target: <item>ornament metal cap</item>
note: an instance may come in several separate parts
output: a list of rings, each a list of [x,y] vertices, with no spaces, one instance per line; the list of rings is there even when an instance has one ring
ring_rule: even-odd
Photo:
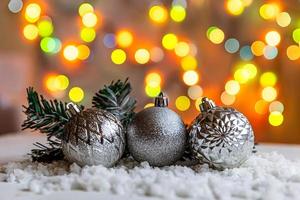
[[[162,93],[164,92],[160,92],[160,93],[155,99],[155,107],[168,107],[168,98]]]
[[[205,112],[215,107],[216,107],[215,102],[210,99],[206,97],[203,97],[202,100],[201,104],[199,105],[201,112]]]
[[[71,102],[66,105],[68,114],[70,114],[72,116],[77,114],[81,112],[80,107],[79,109],[78,105],[75,104]]]

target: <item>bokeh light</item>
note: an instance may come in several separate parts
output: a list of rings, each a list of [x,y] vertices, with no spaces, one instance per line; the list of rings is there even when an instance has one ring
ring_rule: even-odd
[[[39,31],[39,35],[42,37],[46,37],[51,35],[52,34],[54,29],[51,19],[43,19],[39,21],[38,22],[37,26]]]
[[[129,47],[133,42],[133,38],[132,33],[127,30],[123,30],[119,31],[116,35],[116,41],[119,46],[125,48]]]
[[[264,50],[265,46],[266,46],[264,42],[260,41],[254,41],[251,46],[252,53],[256,56],[262,56],[264,54]]]
[[[59,75],[55,77],[55,81],[56,89],[59,90],[64,90],[68,88],[69,84],[69,78],[67,76],[63,75]]]
[[[274,101],[277,97],[277,92],[275,88],[270,86],[263,88],[262,93],[262,95],[261,93],[263,99],[268,102]]]
[[[153,22],[161,24],[161,23],[165,23],[166,22],[168,18],[168,14],[167,10],[164,6],[160,5],[155,5],[151,7],[149,11],[149,16],[150,18]]]
[[[248,63],[243,65],[235,71],[234,75],[234,79],[240,83],[241,84],[247,83],[249,80],[255,78],[255,77],[257,74],[257,68],[254,64],[250,63]]]
[[[82,17],[82,22],[84,26],[91,28],[96,26],[98,21],[98,18],[95,13],[87,12],[89,13],[84,14]]]
[[[113,50],[111,54],[111,58],[112,62],[118,65],[123,64],[126,60],[126,56],[127,58],[125,51],[121,49],[117,49]]]
[[[28,4],[25,10],[25,19],[29,22],[33,23],[37,21],[40,17],[41,13],[41,8],[39,4],[35,3],[32,3]]]
[[[72,102],[77,102],[75,103],[81,102],[84,98],[84,91],[79,87],[74,87],[70,89],[69,93],[69,97]]]
[[[152,49],[151,47],[150,54],[150,60],[154,62],[158,62],[162,61],[164,57],[164,53],[162,49],[158,47],[153,47]]]
[[[265,45],[264,52],[264,57],[269,60],[271,60],[277,57],[278,53],[278,51],[276,47],[274,46],[267,45],[266,47]]]
[[[263,115],[267,113],[268,109],[268,102],[267,102],[263,100],[258,100],[255,104],[255,109],[256,113],[261,114],[259,115]]]
[[[228,92],[226,93],[230,95],[234,95],[238,94],[239,90],[240,92],[240,85],[238,81],[233,80],[229,80],[225,85],[225,91]]]
[[[280,42],[281,38],[280,34],[276,31],[271,31],[267,33],[265,37],[265,40],[268,45],[273,46],[277,46]]]
[[[184,96],[180,96],[176,98],[175,104],[176,108],[180,111],[185,111],[189,109],[190,105],[190,99],[188,97]]]
[[[176,45],[174,51],[175,49],[175,54],[180,57],[184,57],[188,55],[190,51],[190,49],[189,45],[185,42],[178,42]]]
[[[201,97],[197,99],[196,99],[194,103],[195,103],[195,106],[196,110],[200,111],[200,105],[202,101],[202,97]]]
[[[298,28],[294,30],[292,34],[293,40],[297,43],[299,44],[300,42],[300,28]]]
[[[251,49],[251,47],[247,45],[243,46],[240,50],[239,54],[241,59],[245,61],[249,61],[253,59],[253,55]]]
[[[291,60],[296,60],[300,58],[300,47],[297,45],[290,45],[287,49],[286,53],[287,53],[288,58]]]
[[[236,53],[239,49],[239,41],[237,39],[233,38],[228,38],[230,39],[226,40],[225,45],[225,50],[229,53]]]
[[[225,37],[225,35],[223,31],[219,28],[215,27],[210,27],[207,32],[208,34],[208,38],[211,42],[215,44],[219,44],[222,43]]]
[[[80,38],[85,42],[90,42],[94,41],[94,40],[96,36],[96,31],[92,28],[88,28],[84,27],[86,28],[82,28],[80,32]]]
[[[284,116],[282,115],[283,114],[277,111],[273,111],[275,112],[271,112],[268,118],[269,123],[273,126],[279,126],[283,123],[284,119]]]
[[[183,76],[183,80],[186,85],[191,86],[197,84],[199,80],[199,76],[197,72],[193,70],[189,70],[185,72],[184,72]]]
[[[186,13],[185,8],[179,5],[175,5],[174,7],[173,5],[170,11],[170,16],[173,21],[178,22],[182,22],[186,17]]]
[[[151,85],[146,85],[145,90],[146,95],[150,97],[157,97],[161,91],[161,87],[159,85],[154,87],[150,86]]]
[[[57,76],[56,74],[53,74],[49,73],[51,74],[47,74],[44,79],[44,84],[47,90],[51,91],[52,92],[58,91],[57,90],[57,84],[56,80]]]
[[[198,99],[198,98],[202,97],[203,93],[203,90],[201,86],[197,85],[194,85],[188,88],[188,92],[187,92],[189,97],[194,100]]]
[[[191,70],[195,70],[197,67],[197,61],[195,57],[193,56],[189,55],[184,57],[181,59],[181,66],[184,71]]]
[[[154,107],[154,103],[147,103],[144,107],[144,109],[152,107]]]
[[[47,53],[54,53],[56,48],[56,42],[54,38],[50,37],[44,37],[40,42],[40,46],[43,51]]]
[[[88,3],[82,3],[79,7],[78,12],[81,17],[83,17],[85,14],[94,12],[94,9],[92,5]]]
[[[148,74],[147,74],[145,78],[146,85],[153,87],[161,86],[160,85],[162,80],[160,74],[156,73],[157,72],[153,72]]]
[[[274,19],[280,12],[280,8],[278,4],[274,3],[269,3],[267,4],[263,4],[260,8],[259,12],[261,17],[264,19],[268,20],[270,19]]]
[[[224,105],[230,105],[234,104],[234,103],[236,99],[237,98],[233,95],[228,94],[225,90],[221,95],[221,100]]]
[[[136,62],[140,64],[146,64],[150,59],[150,54],[148,50],[146,49],[139,49],[135,52],[135,56],[134,54]]]
[[[90,55],[90,51],[89,47],[83,44],[82,44],[78,46],[77,45],[78,53],[78,59],[82,60],[86,60],[89,56]]]
[[[78,57],[79,52],[78,51],[77,47],[74,45],[68,45],[64,48],[63,52],[64,58],[70,61],[73,61],[77,59]]]
[[[242,14],[244,10],[244,6],[242,1],[240,0],[227,0],[226,7],[229,13],[233,15],[238,15]]]
[[[103,44],[108,48],[112,48],[116,47],[116,38],[114,34],[112,33],[108,33],[104,35],[103,40]]]
[[[269,112],[273,112],[276,111],[282,113],[283,113],[284,109],[284,105],[279,101],[272,101],[274,102],[270,103],[269,108]]]
[[[282,27],[286,27],[290,25],[291,21],[291,17],[290,17],[289,13],[285,12],[283,12],[279,13],[276,17],[276,21],[278,25]]]
[[[38,36],[38,28],[36,26],[32,24],[30,24],[26,25],[23,29],[23,33],[24,37],[28,40],[35,40]]]
[[[12,13],[16,13],[20,12],[23,6],[23,1],[21,0],[10,0],[8,4],[8,8]]]
[[[162,46],[166,49],[170,50],[174,49],[178,41],[178,39],[176,35],[172,33],[167,33],[169,34],[165,34],[162,39]]]
[[[277,81],[277,77],[275,73],[271,72],[265,72],[261,75],[260,80],[260,82],[261,86],[265,87],[269,86],[273,86],[275,85]]]

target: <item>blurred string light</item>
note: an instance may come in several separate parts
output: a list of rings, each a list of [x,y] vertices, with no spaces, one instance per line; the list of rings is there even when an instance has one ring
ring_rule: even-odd
[[[41,37],[45,37],[50,36],[53,32],[54,29],[51,19],[47,17],[40,19],[37,24],[38,29],[39,33],[39,34]]]
[[[82,88],[78,87],[74,87],[70,89],[69,93],[69,97],[72,102],[77,102],[75,103],[81,102],[84,98],[84,92]]]
[[[78,59],[83,60],[89,59],[88,58],[90,55],[90,51],[89,47],[83,44],[77,46],[78,52]]]
[[[265,72],[261,75],[260,80],[260,82],[261,86],[265,87],[270,86],[274,86],[277,82],[277,77],[275,73],[273,72]]]
[[[173,50],[176,46],[178,42],[178,39],[176,35],[172,33],[168,33],[164,35],[162,39],[162,45],[165,49],[169,50]]]
[[[59,39],[58,38],[50,37],[43,37],[45,38],[41,39],[40,44],[41,50],[45,52],[45,53],[49,53],[54,54],[59,52],[61,48],[61,43]]]
[[[270,103],[269,108],[269,112],[273,112],[276,111],[282,113],[283,113],[284,109],[284,105],[279,101],[272,101],[274,102]]]
[[[268,106],[268,102],[265,101],[261,99],[262,100],[258,100],[255,104],[255,108],[254,106],[256,113],[257,113],[261,115],[263,115],[267,113]]]
[[[64,47],[63,51],[63,55],[65,59],[69,61],[73,61],[77,59],[78,57],[79,52],[78,51],[77,47],[74,45],[68,45]]]
[[[92,12],[89,12],[85,14],[82,17],[82,22],[85,27],[87,27],[91,28],[96,26],[98,21],[98,18],[96,14]]]
[[[61,91],[62,91],[68,88],[69,84],[69,78],[66,76],[61,74],[59,75],[49,73],[51,74],[46,75],[44,81],[45,81],[45,85],[48,90],[52,92]]]
[[[161,91],[161,87],[159,85],[154,87],[149,85],[146,85],[145,90],[146,95],[150,97],[154,97],[158,96]]]
[[[236,53],[239,49],[239,47],[240,45],[238,40],[234,38],[230,38],[226,40],[225,45],[225,50],[229,53]]]
[[[36,26],[33,24],[30,24],[26,25],[23,29],[23,33],[24,37],[28,40],[34,40],[38,37],[38,33],[39,31],[37,27],[38,26]]]
[[[184,57],[188,55],[190,51],[190,47],[188,43],[184,42],[178,42],[176,45],[174,50],[176,55],[180,57]]]
[[[180,96],[176,98],[175,104],[176,108],[180,111],[185,111],[189,109],[190,107],[190,99],[188,97],[184,96]]]
[[[293,40],[297,43],[299,44],[300,42],[300,28],[298,28],[294,30],[292,34]]]
[[[264,54],[264,50],[265,46],[266,46],[264,42],[260,41],[254,41],[251,45],[251,49],[252,53],[256,56],[262,56]]]
[[[190,55],[186,56],[181,59],[181,68],[185,71],[190,70],[194,70],[196,69],[198,64],[197,65],[197,61],[195,57]]]
[[[226,5],[226,7],[229,13],[233,15],[239,15],[243,13],[244,9],[244,5],[242,1],[243,0],[227,0]]]
[[[183,76],[183,80],[186,85],[191,86],[197,84],[199,80],[199,76],[197,72],[193,70],[189,70],[185,72],[184,72]]]
[[[168,14],[167,10],[164,6],[160,5],[156,5],[152,6],[149,10],[149,16],[152,21],[156,23],[161,24],[166,22],[168,18]]]
[[[220,28],[212,26],[213,27],[209,27],[207,31],[207,36],[210,41],[215,44],[219,44],[223,42],[225,35],[224,33]]]
[[[272,111],[274,112],[271,112],[268,118],[269,123],[273,126],[279,126],[283,123],[284,119],[284,116],[282,115],[283,114],[277,111]]]
[[[172,7],[170,11],[170,16],[172,20],[176,22],[180,22],[184,21],[184,20],[186,17],[186,11],[184,7],[180,5],[176,5],[172,6]]]
[[[287,49],[286,51],[287,55],[290,60],[296,60],[300,58],[300,49],[299,45],[290,45]]]
[[[13,12],[11,13],[16,13],[20,12],[23,6],[23,1],[21,0],[10,0],[8,4],[8,7],[9,11]]]
[[[276,18],[276,17],[280,12],[281,9],[280,8],[278,4],[274,3],[266,3],[268,4],[264,4],[260,7],[259,12],[259,13],[262,18],[267,20]]]
[[[221,100],[224,105],[231,105],[235,102],[236,98],[234,95],[232,95],[228,94],[225,90],[221,95]]]
[[[261,94],[263,99],[268,102],[274,101],[277,97],[277,92],[275,88],[270,86],[263,88],[263,89]]]
[[[150,58],[150,54],[148,50],[146,49],[140,48],[142,49],[139,49],[136,51],[134,56],[137,63],[142,64],[147,64],[145,63],[149,62]]]
[[[164,57],[164,53],[162,49],[158,47],[154,47],[150,49],[150,60],[154,62],[158,62],[162,61]]]
[[[291,17],[290,17],[289,13],[285,12],[283,12],[279,13],[276,17],[276,21],[278,25],[282,27],[286,27],[290,25],[291,21]]]
[[[108,33],[104,35],[103,40],[103,44],[108,48],[112,48],[116,47],[116,38],[114,34],[112,33]]]
[[[271,46],[277,46],[280,42],[281,38],[280,34],[276,31],[270,31],[266,34],[265,39],[266,43]]]
[[[276,47],[274,46],[267,45],[266,47],[265,45],[264,52],[264,57],[269,60],[271,60],[277,57],[278,53],[278,51]]]
[[[78,12],[81,17],[82,17],[86,14],[89,13],[93,13],[94,11],[94,9],[92,5],[88,3],[82,3],[79,7]]]
[[[241,59],[245,61],[249,61],[253,59],[253,55],[251,49],[251,47],[247,45],[243,46],[240,50],[239,54]]]
[[[86,28],[82,28],[80,32],[80,38],[85,42],[90,42],[94,41],[94,40],[96,36],[96,31],[92,28],[88,28],[84,27]]]
[[[133,42],[133,37],[131,32],[127,30],[121,30],[117,32],[116,37],[116,41],[119,46],[123,48],[126,48],[130,46]]]
[[[243,65],[236,70],[234,74],[234,79],[240,83],[240,84],[244,84],[248,82],[250,80],[255,78],[257,74],[257,68],[254,64],[250,63],[248,63]]]
[[[25,18],[28,22],[33,23],[39,20],[41,13],[41,8],[39,4],[35,3],[31,3],[27,5],[25,9]]]
[[[160,75],[158,73],[154,72],[147,74],[145,78],[146,85],[150,86],[151,87],[155,87],[160,86],[162,80]]]
[[[226,93],[230,95],[234,95],[238,94],[238,93],[240,90],[240,85],[238,81],[234,80],[229,80],[225,85],[225,89]]]
[[[197,85],[194,85],[188,88],[188,92],[187,92],[189,97],[194,100],[198,99],[198,98],[202,97],[203,93],[203,90],[201,86]]]
[[[111,59],[113,63],[118,65],[123,64],[126,60],[126,56],[127,58],[125,51],[121,49],[116,49],[112,51],[111,55]]]

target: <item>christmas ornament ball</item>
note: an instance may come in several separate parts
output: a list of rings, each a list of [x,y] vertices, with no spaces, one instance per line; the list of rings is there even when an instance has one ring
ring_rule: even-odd
[[[76,105],[72,104],[68,104],[68,111],[72,116],[70,120],[66,125],[64,131],[64,135],[62,141],[62,149],[66,159],[72,162],[74,162],[81,166],[90,165],[102,165],[106,167],[112,167],[121,157],[125,148],[125,136],[121,122],[112,114],[106,111],[99,109],[89,109],[80,111]]]
[[[127,143],[129,151],[134,158],[138,161],[146,161],[153,166],[163,166],[172,164],[181,158],[186,148],[187,137],[185,125],[179,116],[173,111],[167,108],[168,100],[162,93],[155,100],[155,106],[153,107],[147,108],[138,113],[137,113],[127,130]]]
[[[200,105],[201,114],[197,117],[189,128],[188,132],[189,134],[189,144],[192,151],[195,156],[200,162],[209,164],[212,167],[221,170],[227,168],[231,168],[238,167],[248,159],[252,152],[254,145],[254,136],[252,128],[246,117],[241,113],[233,108],[221,107],[215,105],[213,101],[205,97]]]

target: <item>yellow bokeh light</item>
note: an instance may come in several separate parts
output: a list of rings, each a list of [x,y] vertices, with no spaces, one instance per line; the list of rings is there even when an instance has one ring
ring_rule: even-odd
[[[273,111],[275,112],[271,112],[268,118],[269,123],[273,126],[279,126],[283,123],[284,119],[284,116],[282,115],[283,114],[277,111]]]
[[[88,28],[84,27],[86,28],[82,28],[80,32],[80,38],[85,42],[90,42],[94,41],[94,40],[96,36],[96,31],[92,28]]]
[[[184,71],[191,70],[195,70],[197,67],[197,61],[195,57],[190,55],[187,56],[182,58],[181,62],[181,66]]]
[[[183,80],[186,85],[191,86],[197,84],[199,80],[199,76],[197,72],[193,70],[188,70],[190,71],[186,71],[183,75]]]
[[[260,15],[263,19],[274,19],[280,12],[280,8],[278,4],[274,3],[268,3],[270,4],[265,4],[261,6],[259,11]]]
[[[41,37],[45,37],[50,36],[53,32],[53,28],[54,30],[52,22],[50,19],[43,19],[45,20],[40,20],[38,23],[39,34]]]
[[[244,10],[244,6],[242,1],[240,0],[228,0],[226,4],[226,7],[229,13],[233,15],[238,15],[242,14]]]
[[[82,45],[77,46],[78,52],[78,59],[82,60],[86,60],[89,56],[90,54],[90,50],[88,46],[82,44]]]
[[[297,45],[290,45],[287,49],[286,51],[287,55],[290,60],[296,60],[300,58],[300,47]]]
[[[146,92],[147,96],[152,97],[157,97],[161,91],[161,90],[160,86],[152,87],[150,85],[146,85],[145,90],[145,94]]]
[[[270,86],[267,86],[269,87],[265,87],[262,91],[262,95],[261,93],[263,99],[268,102],[270,102],[276,99],[277,97],[277,92],[275,88]]]
[[[241,84],[247,83],[249,80],[255,78],[257,74],[257,68],[254,64],[248,63],[247,63],[235,71],[234,75],[234,79],[240,83]]]
[[[256,102],[255,105],[255,109],[256,113],[263,115],[267,113],[268,104],[269,103],[263,100],[260,100]]]
[[[95,27],[98,21],[98,19],[96,15],[97,14],[91,13],[90,12],[85,14],[82,17],[82,21],[83,25],[90,28]]]
[[[281,38],[280,34],[276,31],[271,31],[267,33],[265,37],[265,40],[267,44],[271,46],[275,46],[279,44],[281,39]]]
[[[184,57],[188,55],[190,51],[190,46],[185,42],[178,42],[175,47],[175,54],[180,57]]]
[[[152,87],[155,87],[160,86],[162,80],[160,75],[157,73],[153,72],[148,74],[147,74],[145,78],[146,85],[148,85]]]
[[[219,28],[216,28],[212,29],[209,33],[209,40],[215,44],[219,44],[222,43],[225,37],[225,36],[224,32],[220,29]]]
[[[32,24],[30,24],[26,25],[23,29],[23,33],[24,37],[28,40],[35,40],[38,36],[38,28],[36,26]]]
[[[170,50],[174,49],[178,41],[178,39],[176,35],[172,33],[167,33],[169,34],[164,35],[162,39],[162,46],[166,49]]]
[[[150,107],[154,107],[154,103],[149,103],[145,105],[144,108],[145,109]]]
[[[186,17],[186,13],[185,8],[179,5],[175,5],[174,7],[173,5],[170,11],[170,16],[173,21],[178,22],[182,22]]]
[[[133,42],[133,38],[132,33],[126,30],[121,30],[123,31],[119,31],[116,35],[116,41],[119,46],[125,48],[129,47],[132,43]]]
[[[175,104],[176,108],[180,111],[185,111],[189,109],[190,105],[190,99],[188,97],[184,96],[180,96],[176,98]]]
[[[234,95],[232,95],[228,94],[225,90],[221,95],[221,100],[224,105],[231,105],[235,102],[236,98]]]
[[[111,57],[112,62],[119,65],[124,63],[126,60],[126,54],[124,50],[120,49],[115,49],[113,52],[112,50]]]
[[[291,17],[290,17],[289,13],[285,12],[283,12],[279,13],[276,17],[276,21],[278,25],[282,27],[286,27],[290,25],[291,21]]]
[[[25,14],[25,19],[29,22],[33,23],[37,21],[40,17],[41,13],[41,9],[40,5],[39,5],[36,3],[32,3],[30,4],[26,7]]]
[[[79,52],[78,51],[77,47],[73,45],[69,45],[65,47],[63,51],[64,58],[70,61],[73,61],[77,59],[78,57]]]
[[[142,64],[146,64],[150,59],[150,54],[148,50],[146,49],[138,49],[135,53],[135,59],[137,63]]]
[[[90,13],[94,12],[94,9],[92,5],[88,3],[82,3],[79,7],[78,12],[81,17],[88,13]]]
[[[69,78],[67,76],[63,75],[59,75],[55,77],[55,86],[57,90],[64,90],[68,88],[69,84]]]
[[[198,98],[202,97],[203,93],[203,90],[201,86],[197,85],[194,85],[188,88],[188,92],[187,92],[189,97],[194,100],[198,99]]]
[[[47,75],[44,80],[44,83],[46,87],[49,91],[53,92],[57,91],[57,83],[56,78],[57,76],[53,74],[49,74],[51,75]]]
[[[200,105],[202,101],[202,97],[201,97],[195,100],[195,106],[196,110],[200,111]]]
[[[262,74],[260,78],[260,82],[261,86],[265,87],[268,86],[273,86],[275,85],[277,81],[277,77],[275,73],[271,72],[266,72]]]
[[[165,23],[167,21],[168,17],[167,9],[163,6],[159,5],[154,5],[156,6],[152,6],[149,11],[149,16],[152,21],[160,24],[163,23]]]
[[[69,96],[70,100],[77,103],[77,102],[81,102],[83,100],[84,96],[84,91],[79,87],[73,87],[69,92]]]
[[[264,54],[264,50],[265,46],[266,46],[264,42],[260,41],[256,41],[252,43],[251,48],[252,53],[256,56],[262,56]]]
[[[233,80],[229,80],[225,85],[225,91],[230,95],[234,95],[238,94],[238,93],[240,90],[240,85],[238,81]]]

